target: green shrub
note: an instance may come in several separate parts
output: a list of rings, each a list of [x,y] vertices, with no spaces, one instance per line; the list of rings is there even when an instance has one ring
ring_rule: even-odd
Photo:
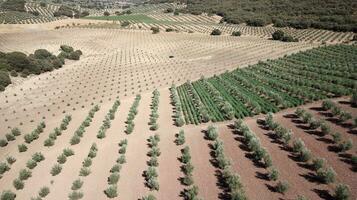
[[[154,166],[157,167],[159,165],[158,160],[156,156],[153,156],[153,158],[152,156],[148,162],[149,167],[150,166]]]
[[[32,169],[36,167],[37,166],[37,162],[31,159],[31,160],[28,161],[26,165],[28,167],[26,168]]]
[[[299,157],[302,162],[307,162],[311,159],[312,155],[311,156],[311,151],[305,148],[300,152],[300,153]]]
[[[349,140],[343,142],[338,145],[338,147],[339,151],[344,152],[348,151],[348,150],[352,149],[353,145],[353,143],[351,139],[347,139]]]
[[[182,179],[182,183],[187,186],[189,186],[193,184],[194,183],[193,178],[191,174],[187,174],[189,175],[185,175]]]
[[[116,164],[113,166],[112,167],[110,170],[111,173],[118,172],[120,172],[121,168],[121,165],[117,164]]]
[[[52,168],[50,174],[51,172],[52,176],[55,176],[59,174],[59,172],[60,174],[62,170],[62,166],[59,164],[55,164]]]
[[[272,35],[273,40],[282,40],[284,36],[285,33],[284,32],[280,30],[276,30]]]
[[[21,131],[17,128],[13,128],[11,131],[11,134],[15,136],[20,136],[21,135]]]
[[[233,31],[232,34],[232,36],[241,36],[241,32],[239,31]]]
[[[47,187],[42,187],[39,192],[39,196],[43,198],[47,196],[50,192],[50,189]]]
[[[4,174],[6,171],[10,170],[10,168],[7,163],[3,162],[1,162],[0,165],[0,175]]]
[[[60,48],[63,52],[70,53],[74,51],[73,47],[66,45],[61,45]]]
[[[121,155],[117,160],[116,162],[119,164],[123,164],[127,162],[126,161],[125,155]]]
[[[211,125],[210,125],[207,130],[207,134],[206,135],[209,140],[216,140],[218,137],[218,132],[217,128]]]
[[[332,134],[333,140],[335,144],[339,143],[342,139],[342,137],[340,133],[337,132]]]
[[[80,137],[76,135],[75,135],[71,138],[70,143],[72,145],[74,145],[79,143],[80,141]]]
[[[156,34],[160,32],[160,29],[157,27],[151,27],[150,31],[151,29],[152,31],[153,32],[151,33]]]
[[[57,161],[59,164],[63,164],[67,161],[67,157],[63,154],[62,154],[57,157]]]
[[[120,177],[119,173],[115,172],[111,174],[110,175],[108,178],[108,184],[111,185],[117,184],[117,182],[118,182]]]
[[[331,100],[326,100],[322,102],[322,106],[323,110],[327,111],[328,110],[329,110],[333,107],[335,106],[335,102],[334,104]]]
[[[213,31],[212,29],[211,35],[216,36],[220,35],[223,33],[218,29],[214,29]]]
[[[305,147],[305,145],[303,141],[299,138],[296,140],[294,140],[293,145],[293,151],[296,153],[300,153]]]
[[[32,159],[37,162],[41,162],[41,161],[45,160],[45,158],[41,152],[36,152],[36,153],[32,155]]]
[[[13,156],[8,156],[6,159],[9,165],[10,164],[11,165],[16,162],[16,158],[12,157]]]
[[[91,158],[87,158],[89,157],[85,158],[82,164],[83,164],[83,167],[90,167],[92,165],[92,161]]]
[[[115,185],[110,185],[104,192],[107,196],[109,198],[114,198],[118,196],[117,191],[117,186]]]
[[[8,142],[9,141],[10,143],[10,141],[14,141],[16,139],[15,136],[10,133],[6,133],[8,134],[5,134],[5,136]]]
[[[185,137],[184,132],[185,131],[181,130],[180,131],[177,135],[176,141],[175,141],[177,145],[183,145],[185,142]]]
[[[0,139],[0,147],[4,147],[7,146],[8,142],[6,139]]]
[[[271,168],[268,172],[268,176],[269,180],[274,181],[278,180],[279,174],[278,170],[275,168]]]
[[[279,181],[276,186],[275,188],[277,192],[284,194],[286,193],[286,192],[289,188],[289,184],[285,181],[281,182],[283,181]]]
[[[3,200],[15,200],[16,196],[17,195],[10,190],[6,190],[2,192],[0,199]]]
[[[351,194],[349,186],[344,184],[338,184],[336,187],[334,196],[335,200],[349,200],[351,198]]]
[[[54,139],[48,138],[44,141],[44,146],[49,147],[54,145]]]
[[[83,193],[79,191],[72,191],[68,196],[69,199],[72,200],[78,200],[82,198],[83,198]]]
[[[19,146],[18,144],[18,149],[20,153],[23,152],[27,151],[27,146],[24,144],[20,144]]]
[[[141,198],[141,200],[156,200],[156,197],[154,195],[150,194],[149,195]]]
[[[0,70],[0,85],[4,87],[9,86],[7,85],[11,84],[11,80],[9,74],[7,72],[3,71]]]
[[[89,175],[91,172],[92,171],[88,168],[84,167],[83,166],[80,170],[79,176],[84,176],[84,177]]]
[[[327,168],[329,169],[321,169],[317,170],[317,178],[322,182],[327,184],[335,182],[336,173],[335,172],[332,168]]]
[[[184,191],[184,195],[186,199],[191,200],[195,200],[197,199],[198,191],[198,187],[194,185],[194,186],[191,187]]]
[[[65,148],[63,151],[63,155],[67,156],[65,157],[69,157],[73,155],[74,155],[74,151],[73,150],[69,148]]]
[[[83,183],[83,181],[79,179],[75,180],[72,184],[72,185],[71,189],[74,190],[78,190],[82,187]]]
[[[317,171],[325,166],[325,159],[321,158],[316,158],[312,160],[312,166],[313,170]]]
[[[19,179],[22,180],[26,180],[32,176],[32,172],[31,171],[26,169],[22,169],[21,171],[20,169],[19,175]]]

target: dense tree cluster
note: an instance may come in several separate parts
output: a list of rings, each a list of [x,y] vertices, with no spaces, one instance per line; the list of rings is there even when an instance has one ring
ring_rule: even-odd
[[[31,74],[36,74],[36,75],[56,69],[61,68],[65,63],[65,59],[78,60],[83,53],[79,50],[74,51],[72,47],[65,45],[61,45],[61,52],[58,56],[54,55],[45,49],[37,49],[33,54],[27,55],[21,52],[16,52],[18,51],[8,53],[0,52],[0,91],[4,91],[5,87],[12,83],[9,75],[16,77],[20,73],[22,77],[26,77]]]
[[[285,42],[298,42],[298,39],[294,38],[291,36],[287,34],[280,30],[275,31],[272,35],[272,39],[275,40],[279,40]]]
[[[55,17],[66,16],[72,18],[72,17],[79,18],[80,16],[80,14],[78,10],[72,8],[65,5],[62,5],[55,13],[54,11],[54,15]]]
[[[24,0],[7,0],[2,3],[0,3],[0,8],[4,10],[11,11],[16,11],[25,12],[25,5],[26,1]]]
[[[238,24],[239,23],[246,23],[252,26],[264,26],[271,23],[278,27],[283,27],[287,26],[300,29],[311,28],[318,28],[339,31],[357,31],[357,19],[353,16],[357,9],[356,4],[349,0],[332,0],[327,2],[323,0],[312,1],[306,0],[299,1],[299,2],[291,0],[284,1],[274,0],[258,0],[254,1],[246,0],[226,0],[222,1],[210,0],[191,0],[187,2],[187,12],[198,15],[202,13],[216,14],[222,16],[225,22]]]

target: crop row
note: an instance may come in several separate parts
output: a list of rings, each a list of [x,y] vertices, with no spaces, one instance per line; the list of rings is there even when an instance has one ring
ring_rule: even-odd
[[[157,124],[157,120],[159,116],[158,113],[159,98],[160,94],[158,90],[156,88],[153,92],[152,102],[151,107],[151,111],[149,124],[150,126],[150,130],[154,130],[153,131],[158,129],[159,125]]]
[[[103,123],[99,129],[97,136],[98,139],[102,139],[105,138],[107,129],[109,129],[111,125],[111,121],[114,120],[115,116],[115,114],[120,104],[120,101],[118,100],[116,100],[113,105],[111,109],[109,111],[105,117],[105,120],[104,118]]]
[[[172,85],[170,88],[171,95],[170,95],[172,103],[172,104],[174,107],[174,119],[175,125],[179,127],[183,126],[185,122],[183,116],[182,111],[183,113],[182,108],[179,96],[178,97],[177,89],[175,85]]]
[[[213,122],[245,117],[261,113],[276,112],[284,108],[295,107],[313,101],[326,98],[352,94],[354,91],[357,70],[353,66],[357,61],[357,47],[345,45],[336,45],[317,48],[303,52],[298,53],[275,60],[269,60],[243,69],[239,69],[206,79],[206,77],[194,82],[187,82],[177,88],[180,103],[186,124],[196,124],[211,121]]]
[[[131,134],[133,132],[134,128],[135,125],[133,121],[138,112],[138,106],[141,99],[141,95],[136,95],[134,102],[131,107],[129,111],[129,113],[126,122],[126,128],[125,132],[128,134]]]

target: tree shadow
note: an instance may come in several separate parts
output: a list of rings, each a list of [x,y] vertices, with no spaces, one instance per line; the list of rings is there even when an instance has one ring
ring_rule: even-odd
[[[295,114],[286,114],[282,116],[285,118],[293,119],[297,119],[299,117]]]
[[[323,142],[327,144],[333,144],[334,143],[332,139],[327,138],[323,137],[319,137],[321,138],[317,138],[317,140]]]
[[[267,173],[256,172],[256,176],[254,176],[260,179],[269,181],[269,177]]]
[[[321,183],[320,181],[314,173],[310,172],[306,173],[308,174],[300,174],[298,175],[304,178],[310,182],[315,183]]]
[[[312,191],[316,193],[319,197],[325,200],[334,200],[333,196],[329,194],[328,190],[313,189]]]
[[[308,109],[316,111],[319,111],[317,112],[326,111],[321,107],[312,107]]]

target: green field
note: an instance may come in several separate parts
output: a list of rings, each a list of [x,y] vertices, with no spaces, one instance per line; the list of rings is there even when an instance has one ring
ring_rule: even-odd
[[[275,60],[261,62],[257,64],[243,69],[239,69],[206,79],[204,78],[194,82],[188,82],[178,87],[177,90],[186,124],[196,124],[209,121],[222,121],[237,118],[242,118],[261,113],[276,112],[282,109],[298,106],[312,101],[351,94],[355,88],[357,73],[356,65],[357,61],[357,46],[337,45],[335,46],[321,47]]]

